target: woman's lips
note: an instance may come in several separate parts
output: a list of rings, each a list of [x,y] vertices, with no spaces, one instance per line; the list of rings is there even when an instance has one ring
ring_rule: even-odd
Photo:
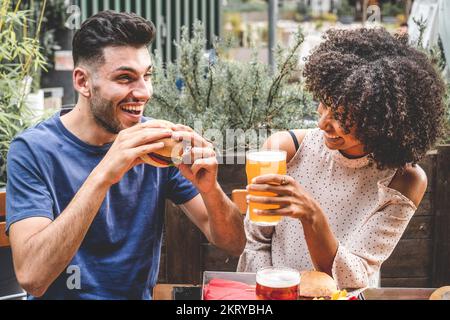
[[[334,135],[330,135],[325,133],[325,135],[324,135],[327,141],[331,143],[335,143],[340,142],[340,141],[342,138],[338,136]]]

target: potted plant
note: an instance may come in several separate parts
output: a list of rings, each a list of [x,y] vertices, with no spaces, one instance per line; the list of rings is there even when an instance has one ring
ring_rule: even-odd
[[[181,40],[177,45],[178,51],[178,60],[163,66],[161,56],[156,52],[154,79],[153,77],[154,94],[145,115],[188,125],[214,143],[219,156],[221,167],[219,171],[219,181],[224,185],[242,186],[245,181],[245,171],[243,167],[245,150],[258,148],[272,131],[281,129],[305,127],[313,120],[315,107],[311,95],[303,91],[302,82],[298,77],[299,71],[299,48],[304,39],[302,33],[298,31],[293,45],[287,51],[280,48],[276,50],[277,69],[271,72],[269,66],[258,61],[256,52],[250,62],[232,61],[225,58],[229,42],[216,43],[213,50],[205,51],[206,46],[205,31],[201,23],[195,22],[191,40],[187,28],[183,28]]]
[[[31,125],[34,116],[27,104],[27,97],[30,91],[31,85],[31,80],[38,70],[45,67],[45,60],[41,52],[41,48],[39,44],[39,33],[41,25],[45,2],[41,9],[40,20],[33,22],[31,18],[32,14],[32,10],[21,10],[18,6],[14,7],[11,1],[7,0],[0,0],[0,36],[0,188],[6,186],[6,158],[11,140],[19,133]],[[32,30],[34,26],[35,33],[30,34],[30,27]]]
[[[199,22],[195,22],[191,40],[187,28],[183,28],[181,40],[177,45],[179,55],[176,61],[163,66],[161,56],[156,52],[155,65],[155,72],[153,80],[154,95],[147,110],[147,116],[163,118],[195,127],[199,123],[204,134],[213,133],[226,137],[233,131],[239,130],[243,133],[250,131],[282,129],[305,126],[305,119],[313,118],[313,106],[311,96],[303,90],[302,82],[298,77],[299,71],[299,48],[304,39],[302,33],[298,32],[291,48],[284,50],[279,47],[276,51],[277,67],[272,73],[269,66],[258,61],[256,51],[250,62],[234,61],[226,59],[226,51],[229,47],[229,42],[216,43],[213,50],[205,51],[206,43],[204,26]],[[220,151],[235,150],[236,147],[245,149],[256,142],[254,137],[248,136],[238,145],[220,145]]]
[[[355,20],[355,12],[354,8],[350,5],[348,0],[342,0],[342,1],[337,11],[338,17],[339,17],[339,21],[344,24],[350,24],[354,22]]]

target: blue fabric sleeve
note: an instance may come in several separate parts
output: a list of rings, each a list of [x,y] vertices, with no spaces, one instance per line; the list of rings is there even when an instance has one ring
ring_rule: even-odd
[[[197,189],[193,186],[191,182],[182,175],[176,167],[169,168],[168,184],[167,193],[167,197],[177,205],[185,203],[194,198],[199,193]]]
[[[37,160],[26,142],[20,139],[16,139],[11,143],[8,155],[7,163],[6,212],[6,232],[8,235],[10,226],[16,222],[27,218],[36,217],[45,217],[53,220],[53,201],[37,164]]]

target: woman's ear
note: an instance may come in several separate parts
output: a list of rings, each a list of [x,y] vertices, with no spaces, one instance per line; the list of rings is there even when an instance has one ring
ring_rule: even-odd
[[[74,69],[73,74],[73,84],[75,89],[78,93],[86,98],[90,98],[91,96],[90,83],[91,80],[88,73],[87,69],[80,67],[78,67]]]

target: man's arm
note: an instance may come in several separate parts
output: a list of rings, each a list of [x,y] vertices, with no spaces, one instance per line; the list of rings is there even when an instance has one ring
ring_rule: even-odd
[[[38,297],[43,295],[51,284],[64,270],[80,246],[88,230],[100,207],[110,186],[118,182],[126,172],[136,165],[142,163],[139,157],[163,147],[163,142],[153,143],[157,140],[171,136],[171,132],[166,130],[155,130],[155,125],[144,123],[120,132],[107,154],[89,176],[66,208],[53,222],[46,218],[29,218],[13,223],[9,231],[16,275],[21,286],[32,295]]]
[[[186,203],[180,206],[185,213],[204,234],[210,242],[216,246],[225,250],[235,256],[239,256],[243,251],[246,243],[246,239],[241,214],[235,204],[231,201],[217,184],[209,193],[202,193]]]
[[[182,207],[188,216],[202,231],[211,243],[229,252],[230,254],[238,256],[243,252],[246,242],[245,232],[241,215],[237,207],[225,194],[218,183],[217,178],[218,163],[214,149],[212,144],[206,140],[189,127],[178,124],[171,138],[191,143],[192,148],[183,154],[183,163],[177,166],[182,175],[190,181],[191,181],[200,193],[200,195],[189,201]]]
[[[68,206],[54,222],[46,218],[35,217],[22,220],[11,225],[10,232],[10,239],[13,255],[15,269],[17,278],[22,287],[29,293],[37,297],[42,296],[54,280],[61,274],[75,254],[86,234],[103,201],[109,186],[95,176],[90,175]]]

